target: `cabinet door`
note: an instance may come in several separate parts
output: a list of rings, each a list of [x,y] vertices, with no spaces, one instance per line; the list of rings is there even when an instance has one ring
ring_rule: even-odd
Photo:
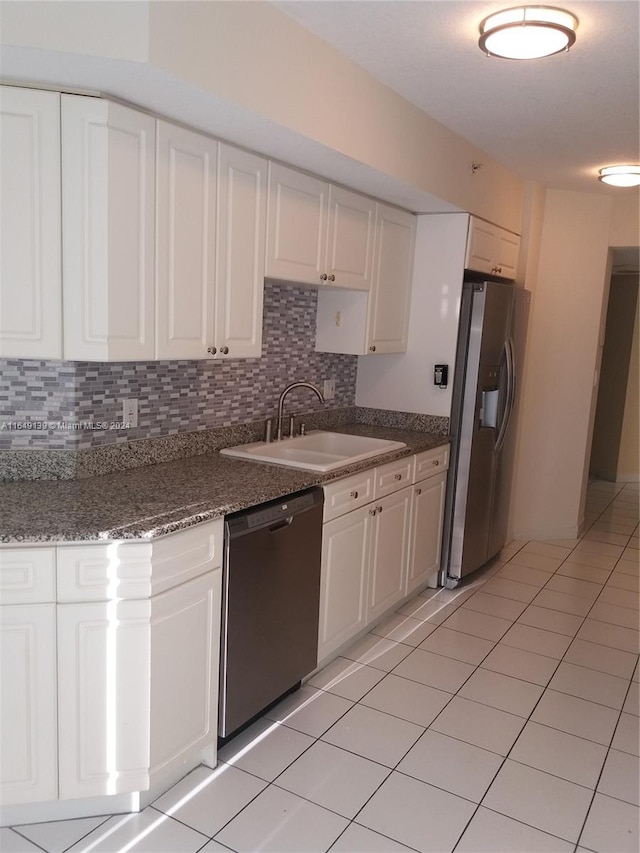
[[[267,175],[267,161],[252,154],[221,144],[218,179],[218,220],[216,291],[216,329],[214,341],[218,357],[244,358],[261,356],[266,227]]]
[[[217,570],[151,598],[151,721],[150,772],[152,784],[178,770],[194,755],[217,741],[217,710],[221,596],[221,570]]]
[[[158,359],[203,359],[214,344],[214,320],[216,189],[218,142],[207,137],[162,121],[157,122],[157,167],[157,308],[156,351]]]
[[[0,608],[0,743],[0,801],[4,805],[52,800],[57,798],[56,686],[56,633],[54,604],[4,606]]]
[[[319,179],[274,163],[270,163],[267,233],[266,276],[272,278],[319,285],[323,283],[322,275],[326,275],[326,247],[329,185]]]
[[[62,354],[61,341],[62,316],[60,194],[60,94],[10,87],[0,87],[0,245],[0,357],[60,358]]]
[[[145,360],[154,358],[154,274],[155,120],[142,113],[98,98],[62,95],[62,174],[64,358],[74,360]]]
[[[495,264],[498,275],[512,279],[516,278],[520,241],[520,237],[517,235],[499,228],[497,238]]]
[[[465,268],[483,273],[491,274],[495,265],[495,260],[497,236],[497,227],[482,220],[471,217],[470,221],[465,262]]]
[[[59,798],[65,799],[123,793],[148,789],[149,783],[150,643],[150,601],[136,600],[86,604],[66,604],[58,606],[58,696],[59,718]]]
[[[414,485],[411,510],[411,527],[409,561],[406,594],[410,593],[429,582],[436,575],[440,566],[442,531],[447,474],[444,472]]]
[[[369,290],[371,286],[376,203],[371,199],[338,187],[331,186],[329,200],[329,219],[327,253],[325,271],[329,277],[328,281],[331,285],[360,290]]]
[[[330,521],[323,526],[319,630],[318,659],[319,663],[365,627],[370,537],[370,529],[373,518],[370,514],[371,506],[366,506]]]
[[[367,352],[378,353],[406,352],[416,224],[414,215],[378,203],[377,209],[376,244],[374,259],[374,279],[369,301],[367,325]]]
[[[374,502],[375,514],[372,535],[367,622],[371,622],[403,598],[405,594],[410,522],[410,511],[412,488],[409,487]]]

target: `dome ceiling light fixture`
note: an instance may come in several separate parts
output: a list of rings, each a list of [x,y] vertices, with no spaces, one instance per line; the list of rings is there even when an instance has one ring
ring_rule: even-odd
[[[512,8],[489,15],[481,23],[479,27],[480,33],[479,46],[487,55],[516,60],[536,59],[567,51],[575,43],[578,20],[572,13],[555,7],[533,5]]]
[[[603,182],[616,187],[631,187],[640,185],[640,165],[615,165],[606,167],[600,169],[598,179]]]

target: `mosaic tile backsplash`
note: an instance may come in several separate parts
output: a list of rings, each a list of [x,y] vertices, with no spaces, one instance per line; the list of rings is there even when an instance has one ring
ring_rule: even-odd
[[[280,392],[290,381],[305,380],[321,386],[324,379],[336,378],[336,396],[321,408],[340,408],[354,405],[357,363],[357,356],[314,352],[317,291],[266,281],[265,287],[262,358],[233,361],[178,361],[106,363],[0,359],[0,449],[16,450],[25,448],[83,450],[136,439],[229,426],[259,420],[275,413]],[[287,401],[287,413],[315,411],[321,405],[309,390],[292,391]],[[122,398],[135,397],[139,402],[138,428],[117,429],[122,419]]]

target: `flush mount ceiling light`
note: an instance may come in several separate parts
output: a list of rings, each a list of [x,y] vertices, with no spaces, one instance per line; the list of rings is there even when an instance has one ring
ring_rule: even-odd
[[[603,168],[599,170],[599,180],[608,184],[619,187],[630,187],[640,185],[640,165],[617,165]]]
[[[479,46],[487,55],[519,60],[539,58],[552,55],[569,49],[575,43],[578,20],[572,13],[555,7],[539,6],[524,6],[509,9],[490,15],[481,22]]]

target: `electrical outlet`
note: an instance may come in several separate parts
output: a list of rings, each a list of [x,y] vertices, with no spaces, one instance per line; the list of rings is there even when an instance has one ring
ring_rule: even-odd
[[[323,395],[326,401],[335,398],[336,383],[335,379],[324,379]]]
[[[122,422],[130,428],[134,428],[138,426],[138,400],[135,398],[127,398],[122,400],[123,409],[122,410]]]

